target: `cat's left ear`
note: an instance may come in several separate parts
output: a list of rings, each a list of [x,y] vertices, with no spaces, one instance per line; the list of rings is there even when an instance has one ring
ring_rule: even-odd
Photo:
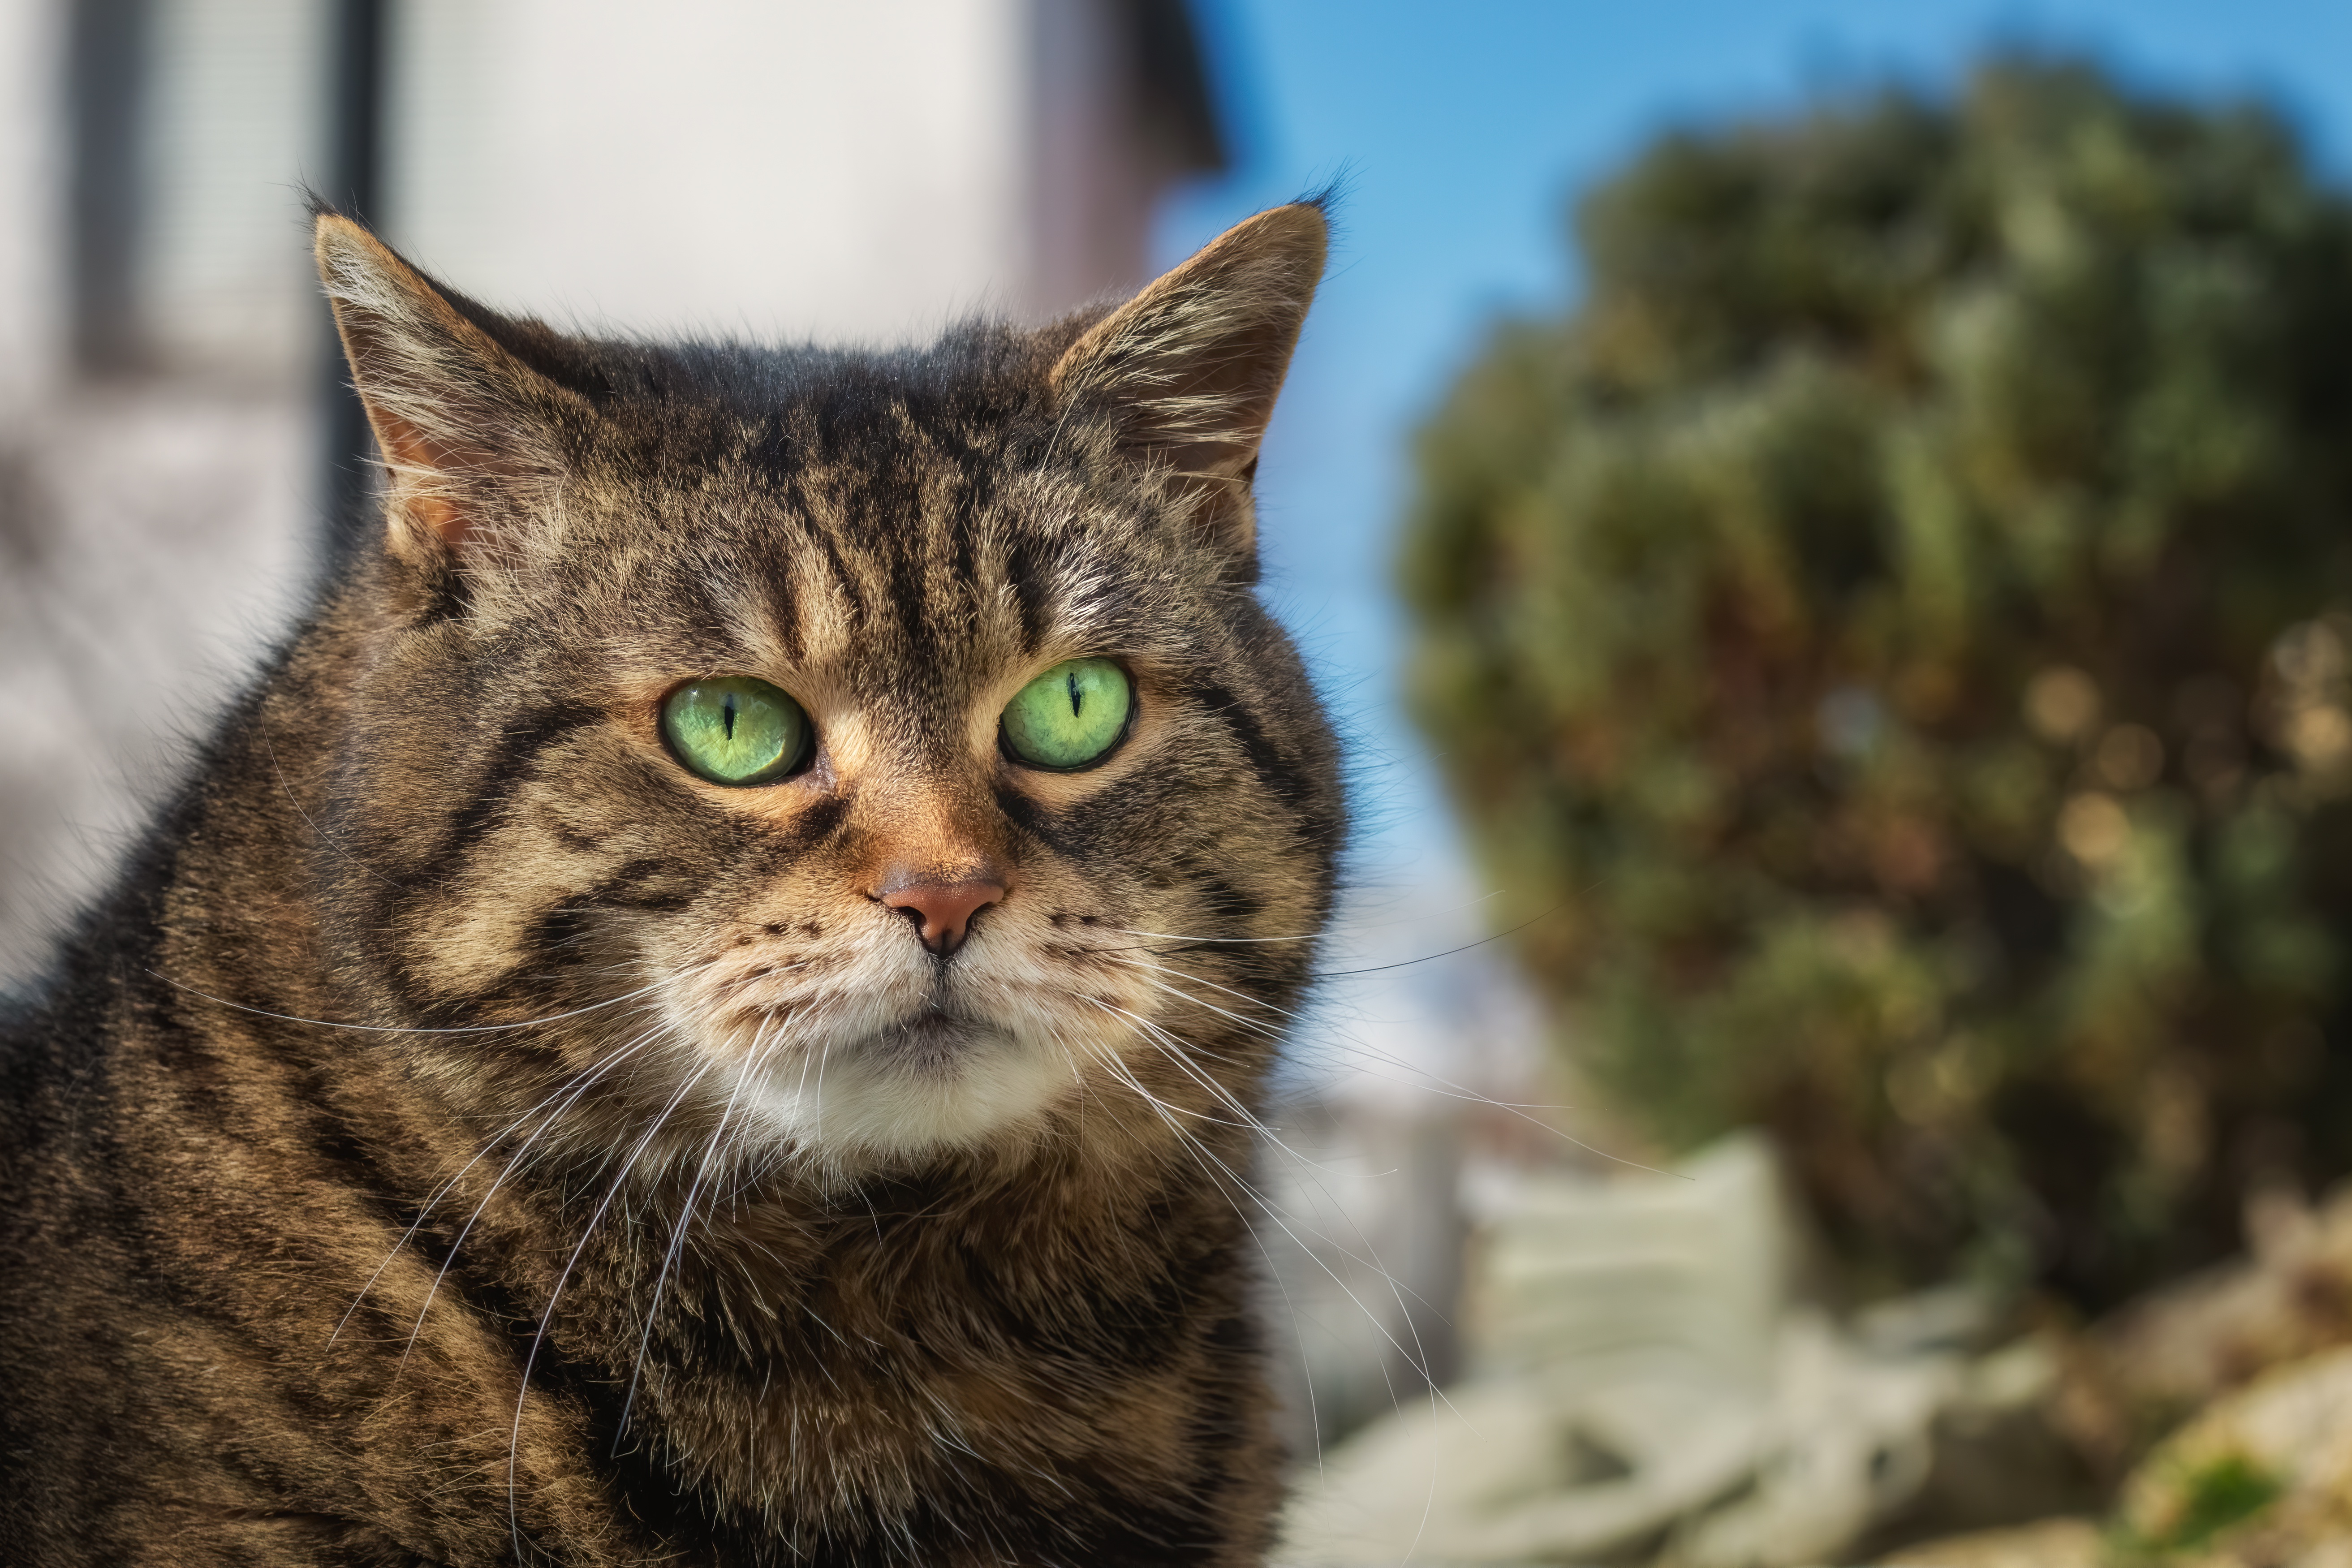
[[[429,569],[472,557],[515,537],[545,512],[563,467],[560,430],[593,414],[584,399],[540,374],[500,346],[474,317],[487,314],[442,290],[356,222],[322,208],[315,218],[315,254],[352,376],[388,470],[387,544],[395,555]]]
[[[1245,563],[1255,561],[1255,511],[1250,490],[1262,439],[1324,266],[1328,226],[1319,202],[1303,202],[1268,210],[1236,226],[1086,332],[1058,361],[1050,374],[1055,401],[1066,408],[1108,416],[1123,447],[1137,461],[1165,470],[1205,535]]]

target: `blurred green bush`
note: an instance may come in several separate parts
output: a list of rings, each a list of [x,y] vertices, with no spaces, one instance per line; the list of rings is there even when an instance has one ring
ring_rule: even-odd
[[[2013,60],[1989,65],[1948,101],[1895,90],[1780,124],[1669,135],[1582,207],[1585,300],[1568,319],[1504,326],[1423,433],[1402,576],[1417,624],[1412,697],[1491,870],[1532,923],[1512,939],[1560,1013],[1582,1075],[1675,1144],[1748,1122],[1772,1128],[1862,1289],[1974,1270],[2037,1280],[2090,1309],[2233,1247],[2248,1184],[2352,1170],[2352,1016],[2343,973],[2352,907],[2352,205],[2310,174],[2286,126],[2262,108],[2201,108],[2135,95],[2085,67]]]

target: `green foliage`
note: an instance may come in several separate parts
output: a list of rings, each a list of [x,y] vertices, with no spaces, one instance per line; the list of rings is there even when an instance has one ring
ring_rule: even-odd
[[[2279,1479],[2243,1456],[2231,1455],[2216,1460],[2188,1479],[2179,1513],[2163,1540],[2153,1543],[2160,1550],[2181,1551],[2199,1547],[2223,1531],[2252,1517],[2283,1494],[2284,1489]]]
[[[2254,1519],[2288,1491],[2284,1481],[2260,1463],[2242,1454],[2224,1453],[2189,1470],[2167,1477],[2166,1496],[2157,1509],[2162,1522],[2146,1534],[2126,1523],[2110,1527],[2106,1557],[2119,1568],[2155,1568],[2160,1564],[2200,1558],[2217,1537]]]
[[[1506,326],[1424,433],[1402,579],[1418,623],[1412,695],[1476,838],[1524,918],[1559,906],[1514,939],[1588,1075],[1676,1142],[1752,1121],[1776,1129],[1835,1240],[1868,1281],[1920,1280],[1969,1265],[2031,1275],[2093,1307],[2232,1245],[2243,1184],[2282,1172],[2323,1178],[2352,1166],[2352,1026],[2338,977],[2352,926],[2352,207],[2314,183],[2274,118],[2133,99],[2089,69],[2011,61],[1988,68],[1950,104],[1893,94],[1781,125],[1668,137],[1582,210],[1589,297],[1570,319]]]

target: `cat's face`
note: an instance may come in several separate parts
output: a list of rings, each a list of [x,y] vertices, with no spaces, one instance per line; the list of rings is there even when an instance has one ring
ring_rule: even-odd
[[[387,549],[348,613],[369,622],[333,795],[341,931],[370,977],[364,1004],[401,1020],[459,1027],[585,1011],[507,1037],[435,1037],[443,1071],[513,1068],[509,1095],[575,1085],[627,1127],[711,1131],[847,1169],[1066,1133],[1235,1114],[1304,984],[1330,895],[1341,817],[1332,742],[1294,653],[1251,595],[1247,472],[1322,254],[1319,216],[1284,208],[1229,237],[1092,331],[971,331],[922,356],[862,360],[577,344],[452,303],[351,226],[323,220],[320,256],[395,480]]]

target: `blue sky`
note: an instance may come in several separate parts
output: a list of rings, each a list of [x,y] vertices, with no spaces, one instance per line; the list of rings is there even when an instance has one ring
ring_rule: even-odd
[[[2352,169],[2352,3],[2307,0],[2103,0],[2006,7],[1920,0],[1684,0],[1645,5],[1478,0],[1440,5],[1386,0],[1195,0],[1241,157],[1232,175],[1179,196],[1160,216],[1156,258],[1169,264],[1245,214],[1342,174],[1348,194],[1332,268],[1267,447],[1260,480],[1269,598],[1300,635],[1365,756],[1363,873],[1370,881],[1402,887],[1448,879],[1449,841],[1428,754],[1393,708],[1393,671],[1402,629],[1386,595],[1391,539],[1406,494],[1409,435],[1499,313],[1560,309],[1578,286],[1564,225],[1568,203],[1665,126],[1731,120],[1797,108],[1812,98],[1897,77],[1936,89],[1951,83],[1971,59],[2001,44],[2094,56],[2136,84],[2205,97],[2263,95],[2302,128],[2318,163],[2340,184]]]

